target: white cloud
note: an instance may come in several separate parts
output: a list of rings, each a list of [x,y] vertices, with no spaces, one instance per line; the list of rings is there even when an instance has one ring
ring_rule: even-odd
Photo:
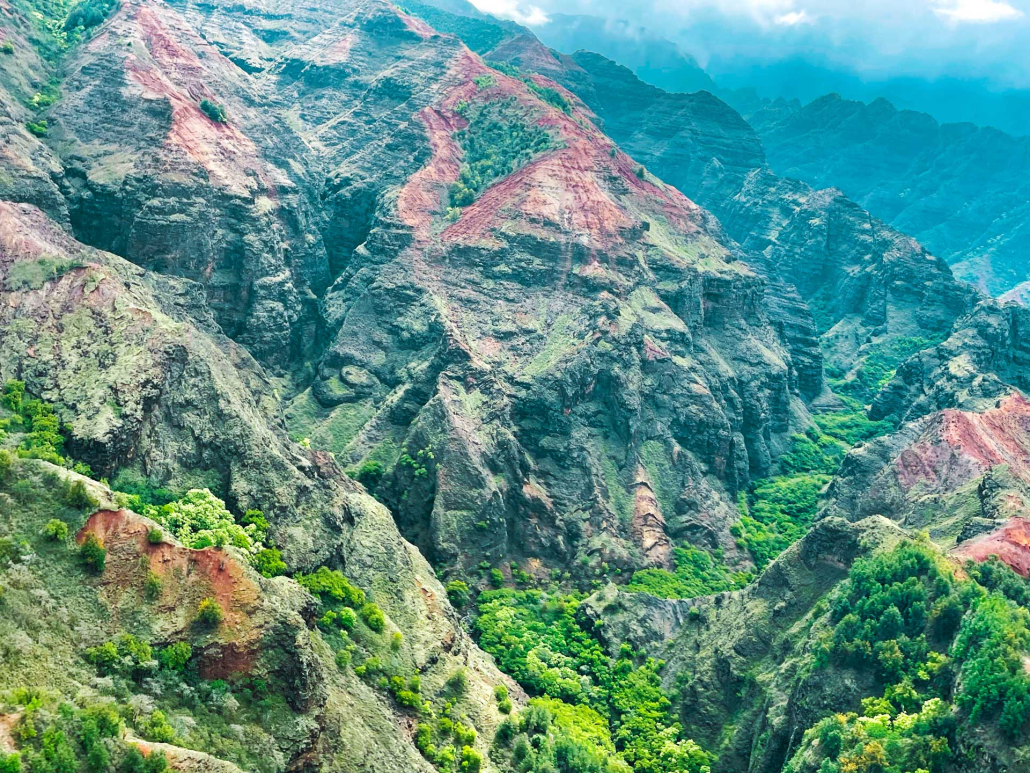
[[[516,0],[471,0],[478,10],[488,13],[500,18],[509,19],[528,26],[547,24],[549,20],[545,12],[536,5],[525,5]]]
[[[805,10],[793,11],[777,16],[774,20],[777,25],[790,27],[802,25],[809,25],[814,23],[815,19]]]
[[[994,23],[1002,21],[1015,19],[1023,16],[1023,12],[1003,0],[932,0],[935,14],[957,23]]]

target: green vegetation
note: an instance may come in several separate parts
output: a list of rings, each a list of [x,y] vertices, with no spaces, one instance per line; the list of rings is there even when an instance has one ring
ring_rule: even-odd
[[[572,110],[572,105],[568,99],[559,91],[552,87],[540,86],[527,77],[524,81],[533,93],[537,95],[543,101],[567,114],[571,114]]]
[[[69,529],[66,523],[58,519],[51,519],[44,527],[43,534],[46,538],[58,542],[65,542],[69,535]]]
[[[165,754],[157,752],[144,757],[134,745],[123,738],[125,720],[111,705],[99,703],[80,709],[66,703],[57,704],[52,697],[42,691],[24,689],[9,692],[0,697],[7,712],[21,714],[16,722],[14,735],[19,742],[19,752],[9,755],[0,752],[0,769],[8,773],[80,773],[105,773],[116,769],[121,773],[165,773],[169,768]]]
[[[102,574],[105,568],[106,556],[106,550],[100,538],[94,533],[90,532],[85,537],[79,549],[79,557],[85,567],[94,574]]]
[[[464,581],[458,580],[452,580],[446,584],[446,593],[451,604],[458,609],[462,609],[467,605],[470,598],[470,590],[468,585]]]
[[[730,528],[739,544],[751,554],[756,566],[760,570],[805,533],[810,526],[817,511],[820,493],[830,480],[829,476],[804,473],[798,475],[777,477],[758,481],[749,496],[742,495],[739,503],[741,519]]]
[[[509,175],[526,164],[535,156],[551,148],[553,142],[550,132],[544,128],[527,123],[517,110],[517,104],[514,98],[506,100],[494,100],[465,107],[463,114],[469,122],[468,127],[456,133],[455,138],[463,152],[463,162],[458,181],[450,187],[451,207],[467,207],[488,187],[496,181]]]
[[[0,43],[0,53],[7,54],[13,54],[15,50],[13,43],[9,40],[4,40],[3,43]]]
[[[205,98],[200,101],[200,109],[210,119],[218,123],[226,123],[227,119],[227,114],[224,107]]]
[[[782,475],[757,481],[746,494],[741,492],[738,503],[741,519],[730,528],[739,546],[749,552],[758,570],[762,569],[784,550],[805,534],[811,525],[819,508],[821,494],[852,445],[889,432],[893,427],[887,422],[874,422],[869,420],[862,405],[854,398],[841,397],[845,409],[839,412],[816,414],[814,424],[806,433],[792,436],[791,450],[778,461]]]
[[[1030,645],[1030,615],[1000,588],[1006,588],[1021,600],[1030,589],[1030,584],[997,562],[967,568],[968,580],[928,544],[907,542],[892,551],[857,561],[829,604],[833,630],[824,635],[814,656],[817,667],[851,667],[876,676],[884,692],[863,700],[863,715],[840,714],[824,719],[806,733],[804,745],[785,770],[794,773],[805,755],[823,761],[819,771],[899,773],[916,770],[937,771],[956,761],[956,736],[963,723],[997,722],[998,729],[1009,741],[1024,737],[1030,715],[1030,679],[1023,664],[1023,654]],[[975,580],[982,577],[988,588]]]
[[[195,623],[202,628],[216,628],[221,624],[224,614],[221,607],[215,599],[211,598],[205,598],[199,603],[195,619]]]
[[[28,397],[23,381],[10,380],[5,383],[0,399],[0,405],[12,414],[8,417],[0,418],[0,434],[19,432],[23,435],[16,449],[17,457],[39,459],[72,469],[84,475],[90,475],[90,470],[87,465],[74,462],[62,455],[65,441],[60,421],[53,406],[40,400]],[[77,500],[73,505],[85,508],[94,504],[86,491],[84,484],[78,482],[67,490],[67,497]]]
[[[40,119],[28,122],[24,127],[29,130],[29,133],[35,137],[45,137],[49,131],[49,127],[46,123],[46,119]]]
[[[65,30],[70,31],[78,29],[82,31],[91,29],[100,25],[121,4],[116,0],[82,0],[73,7],[64,23]]]
[[[842,374],[828,370],[829,382],[834,391],[842,395],[854,398],[864,403],[870,402],[893,377],[898,366],[914,354],[935,344],[938,340],[921,337],[898,337],[882,344],[875,345],[870,348],[853,374],[845,379]]]
[[[642,592],[663,598],[679,598],[686,599],[741,587],[748,581],[747,575],[732,575],[722,562],[721,553],[713,554],[700,548],[689,547],[674,549],[676,570],[672,572],[662,569],[647,569],[635,571],[625,589],[632,592]]]
[[[341,627],[351,630],[355,622],[354,611],[358,614],[368,628],[377,634],[384,630],[386,622],[385,616],[379,605],[366,600],[366,595],[364,591],[351,583],[341,572],[322,566],[316,572],[307,575],[299,574],[295,578],[299,584],[321,600],[325,613],[323,620],[334,621]]]
[[[189,491],[181,498],[160,507],[144,505],[142,514],[158,522],[188,548],[199,549],[211,546],[220,547],[231,545],[245,551],[252,549],[258,536],[256,526],[243,527],[237,524],[223,502],[206,489],[195,489]]]
[[[281,551],[275,548],[264,548],[255,553],[252,559],[252,563],[261,575],[267,578],[285,575],[288,571],[288,567],[282,558]]]
[[[681,737],[681,729],[670,713],[670,701],[662,691],[659,674],[662,664],[650,658],[637,658],[627,645],[617,659],[609,658],[598,641],[576,620],[580,597],[527,590],[502,589],[482,592],[479,597],[479,615],[474,624],[481,647],[494,656],[499,666],[535,695],[550,701],[539,705],[552,718],[529,721],[529,711],[511,718],[496,747],[497,757],[519,770],[553,770],[546,765],[558,765],[558,770],[581,770],[577,767],[560,767],[570,760],[579,760],[583,770],[631,770],[658,773],[690,771],[701,773],[712,760],[698,745]],[[596,716],[615,753],[614,768],[592,768],[599,746],[596,732],[591,743],[575,743],[583,740],[569,726],[571,712],[597,726]],[[527,744],[542,754],[534,755],[528,767],[524,766]],[[561,720],[552,729],[552,720],[557,716]]]

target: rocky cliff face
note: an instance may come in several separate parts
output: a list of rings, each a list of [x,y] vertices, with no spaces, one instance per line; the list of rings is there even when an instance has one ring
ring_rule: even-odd
[[[777,176],[767,165],[760,137],[734,109],[707,92],[671,94],[643,82],[625,67],[586,50],[570,56],[553,54],[527,32],[501,30],[490,42],[494,46],[484,56],[547,75],[579,96],[596,116],[596,121],[625,151],[719,217],[725,232],[744,248],[747,261],[771,283],[775,324],[782,330],[796,365],[803,392],[812,398],[822,390],[822,358],[815,340],[824,332],[822,347],[835,371],[847,372],[868,354],[868,345],[882,345],[900,337],[945,337],[955,319],[972,306],[976,294],[955,280],[944,261],[929,255],[921,245],[878,220],[835,189],[816,191],[804,182]],[[461,35],[461,23],[452,22]]]
[[[1001,527],[1022,513],[1027,494],[1026,444],[1028,431],[1025,368],[1028,348],[1023,336],[1025,309],[1015,305],[1000,306],[985,301],[971,314],[959,320],[954,333],[942,343],[917,354],[899,368],[893,380],[879,393],[870,413],[875,417],[886,417],[900,424],[898,432],[855,449],[846,457],[830,489],[826,514],[859,517],[875,513],[885,515],[910,527],[929,530],[936,540],[949,545]]]
[[[826,601],[857,558],[889,550],[915,527],[978,561],[994,550],[1025,570],[1018,544],[1028,481],[1025,312],[979,299],[952,278],[947,265],[834,190],[818,191],[770,172],[758,137],[732,109],[708,94],[668,95],[597,55],[556,56],[519,28],[434,8],[435,18],[483,52],[381,0],[229,3],[130,1],[69,44],[58,66],[40,53],[39,28],[14,7],[1,89],[0,380],[15,379],[55,409],[66,453],[115,483],[144,480],[149,490],[209,488],[239,525],[257,509],[287,566],[258,575],[259,560],[236,543],[187,546],[160,533],[107,484],[40,459],[16,458],[34,421],[0,400],[0,515],[0,577],[26,636],[12,645],[3,690],[39,680],[62,696],[132,705],[132,724],[162,738],[177,770],[491,770],[488,749],[504,712],[523,708],[526,697],[475,644],[454,607],[468,604],[470,587],[438,578],[513,585],[494,596],[495,656],[522,649],[520,614],[557,638],[523,653],[535,690],[550,698],[548,678],[596,706],[616,771],[637,748],[619,731],[626,696],[658,713],[662,755],[690,751],[689,736],[719,754],[716,770],[782,771],[814,723],[884,689],[873,677],[846,668],[816,669],[809,653],[832,635]],[[814,500],[777,552],[802,534],[823,495],[822,519],[745,589],[679,601],[608,588],[585,602],[576,594],[609,574],[708,589],[710,579],[672,574],[699,560],[724,588],[743,586],[753,565],[740,525],[769,515],[755,500],[757,478],[796,506],[792,464]],[[132,674],[102,674],[87,647],[129,647],[124,632],[164,648],[191,640],[196,679],[223,682],[244,707],[218,697],[216,730],[190,725],[166,666],[137,664]],[[824,357],[836,384],[862,382],[864,400],[840,415],[861,435],[827,488],[798,447],[844,455],[844,442],[822,431],[846,402],[825,388]],[[49,519],[56,513],[81,545],[104,544],[108,564],[98,572]],[[183,713],[173,738],[153,715],[157,700]],[[207,599],[226,612],[220,628],[196,624]],[[655,681],[614,697],[612,675]],[[61,578],[59,599],[43,593],[48,576]],[[41,672],[49,649],[61,667]],[[303,575],[322,570],[325,589]]]
[[[304,571],[324,564],[340,567],[378,600],[388,616],[388,629],[403,633],[402,658],[438,690],[457,668],[467,667],[476,700],[469,705],[477,726],[486,729],[499,720],[478,707],[493,705],[488,692],[503,679],[460,627],[442,588],[421,555],[401,538],[388,511],[348,479],[328,454],[300,449],[288,440],[270,381],[250,355],[219,332],[204,302],[204,289],[188,281],[151,274],[115,256],[79,244],[32,205],[0,203],[0,274],[3,280],[2,376],[24,380],[33,393],[59,405],[75,455],[92,460],[101,472],[134,469],[176,488],[204,485],[228,499],[235,509],[260,508],[269,515],[273,535],[291,566]],[[313,603],[293,581],[259,582],[253,569],[207,552],[190,557],[168,546],[164,553],[145,548],[159,577],[181,564],[199,573],[195,590],[185,587],[166,600],[170,620],[154,633],[160,641],[174,640],[198,597],[211,593],[227,611],[224,642],[213,642],[208,665],[219,678],[259,678],[258,663],[273,662],[304,684],[278,685],[296,704],[297,737],[284,731],[281,741],[282,768],[309,758],[321,760],[374,758],[382,770],[431,770],[404,730],[396,727],[391,702],[351,676],[341,682],[328,649],[316,638],[308,643]],[[130,613],[123,574],[139,570],[138,554],[148,528],[122,513],[100,513],[85,523],[83,533],[96,533],[108,547],[108,567],[99,583],[104,605]],[[278,626],[287,626],[303,642],[277,656],[270,637]],[[227,572],[228,582],[223,599],[220,577]],[[276,600],[283,592],[293,599],[288,605]],[[99,496],[111,502],[112,492],[101,488]],[[103,630],[117,631],[118,616]],[[42,525],[23,527],[37,535]]]
[[[561,564],[580,558],[634,565],[665,563],[672,540],[689,537],[733,549],[728,530],[735,493],[767,470],[790,428],[792,398],[812,387],[812,361],[797,370],[785,342],[808,360],[778,320],[761,276],[739,260],[740,253],[702,209],[643,170],[589,124],[589,113],[569,94],[543,80],[530,83],[489,70],[456,39],[441,36],[422,22],[374,1],[348,5],[340,23],[327,31],[321,21],[338,6],[235,8],[127,4],[67,64],[67,95],[47,113],[72,226],[80,239],[159,273],[189,278],[202,285],[216,325],[273,373],[296,373],[304,390],[288,411],[294,432],[357,470],[369,462],[384,465],[376,493],[393,508],[404,531],[435,559],[454,562],[463,543],[467,561],[538,558]],[[491,121],[513,121],[542,137],[545,149],[518,161],[526,164],[460,211],[447,200],[469,151],[458,140],[490,129]],[[226,120],[214,120],[199,108],[203,100],[223,107]]]

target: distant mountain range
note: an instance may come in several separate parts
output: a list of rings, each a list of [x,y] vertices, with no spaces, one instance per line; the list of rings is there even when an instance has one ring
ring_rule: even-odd
[[[711,91],[740,112],[760,135],[769,166],[778,174],[816,186],[837,188],[890,225],[919,239],[929,249],[952,264],[954,273],[992,295],[1019,301],[1028,292],[1030,239],[1027,234],[1030,139],[972,123],[945,123],[924,112],[901,110],[882,97],[867,104],[831,93],[804,104],[799,99],[763,99],[757,88],[809,98],[819,88],[843,82],[839,76],[796,63],[753,71],[751,81],[742,76],[731,80],[751,87],[731,89],[714,81],[696,61],[676,44],[639,26],[592,17],[555,14],[533,31],[547,45],[567,53],[588,49],[624,65],[642,80],[669,92]],[[923,103],[941,109],[944,119],[969,114],[947,104],[973,102],[980,113],[1005,125],[1020,125],[1022,113],[1016,101],[1005,107],[987,104],[1001,98],[974,84],[939,82],[922,88]],[[853,79],[843,85],[866,97],[878,88],[913,103],[920,84],[895,82],[872,85]]]

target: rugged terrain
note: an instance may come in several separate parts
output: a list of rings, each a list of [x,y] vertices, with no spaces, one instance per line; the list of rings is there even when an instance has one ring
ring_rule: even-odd
[[[0,7],[0,393],[0,768],[57,773],[149,770],[544,771],[702,773],[706,771],[1019,770],[1027,719],[1025,535],[1030,437],[1025,309],[985,299],[953,277],[947,264],[843,195],[775,175],[751,126],[715,96],[665,93],[597,54],[555,55],[523,30],[452,4],[400,8],[379,0],[229,3],[89,0],[73,7],[22,0]],[[894,767],[876,766],[888,738]]]
[[[779,101],[757,111],[748,119],[762,138],[770,166],[782,175],[799,178],[815,186],[836,186],[880,218],[917,239],[952,265],[955,274],[997,297],[1027,282],[1025,261],[1026,239],[1025,233],[1027,140],[992,128],[963,124],[940,124],[927,114],[897,109],[883,98],[867,105],[829,95],[804,106]]]

